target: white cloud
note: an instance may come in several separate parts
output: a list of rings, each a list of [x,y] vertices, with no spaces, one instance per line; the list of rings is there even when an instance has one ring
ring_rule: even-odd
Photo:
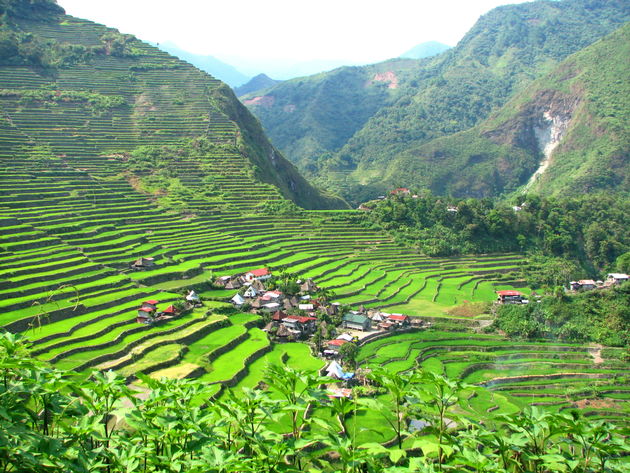
[[[454,45],[482,14],[506,0],[380,0],[319,0],[315,3],[292,0],[235,0],[231,1],[191,0],[166,1],[162,0],[58,0],[69,14],[99,22],[137,36],[141,39],[156,42],[171,41],[191,52],[225,58],[233,56],[255,60],[343,60],[354,63],[375,62],[395,56],[424,41],[435,40]]]

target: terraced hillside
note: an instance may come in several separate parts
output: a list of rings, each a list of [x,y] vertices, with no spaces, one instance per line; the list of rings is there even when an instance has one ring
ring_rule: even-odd
[[[361,215],[352,211],[305,211],[285,198],[315,206],[336,203],[318,194],[270,147],[252,116],[234,99],[227,87],[202,72],[154,48],[90,22],[60,14],[43,20],[15,18],[15,35],[33,31],[34,39],[55,49],[82,46],[85,57],[43,67],[18,62],[0,67],[0,218],[0,325],[12,331],[26,331],[34,342],[37,356],[63,367],[79,370],[112,368],[131,376],[138,372],[201,377],[212,383],[255,383],[260,369],[257,357],[302,357],[299,348],[282,352],[272,346],[247,316],[218,316],[211,302],[180,317],[151,326],[136,323],[136,311],[143,301],[156,299],[162,308],[182,298],[175,291],[213,277],[263,266],[280,267],[315,279],[321,286],[334,290],[340,302],[436,316],[467,300],[492,300],[494,289],[519,285],[509,275],[522,259],[517,255],[489,255],[456,259],[431,259],[396,245],[387,235],[360,225]],[[153,257],[156,267],[146,271],[131,271],[130,264],[140,257]],[[223,372],[216,369],[226,354],[244,361]],[[124,44],[114,55],[114,44]]]
[[[599,347],[571,344],[540,342],[516,342],[497,335],[429,331],[399,334],[363,345],[358,360],[364,366],[382,365],[395,372],[406,371],[416,366],[473,384],[491,388],[467,399],[467,409],[482,419],[490,419],[494,416],[515,412],[528,405],[535,405],[556,411],[578,408],[586,415],[627,424],[630,410],[628,379],[630,373],[627,362],[620,361],[615,355],[615,349],[603,350]]]

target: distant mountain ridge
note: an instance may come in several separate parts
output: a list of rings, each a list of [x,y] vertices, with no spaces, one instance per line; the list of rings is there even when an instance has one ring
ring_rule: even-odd
[[[399,56],[402,58],[421,59],[434,56],[440,54],[445,51],[452,47],[436,41],[427,41],[429,42],[424,42],[417,45]]]
[[[235,94],[239,97],[250,93],[260,91],[273,86],[277,84],[283,82],[281,81],[272,79],[265,74],[261,73],[251,79],[246,83],[238,87],[234,88]]]
[[[174,44],[175,43],[166,42],[164,43],[156,44],[157,47],[185,61],[206,72],[234,88],[242,85],[249,81],[250,77],[242,73],[232,66],[210,55],[200,55],[191,53],[180,48]]]
[[[618,28],[630,19],[630,4],[620,0],[569,0],[541,1],[499,7],[482,16],[457,46],[433,58],[411,61],[404,74],[390,63],[356,68],[363,74],[380,67],[382,73],[396,76],[396,89],[384,99],[381,95],[367,96],[364,92],[364,83],[344,81],[338,71],[300,79],[301,84],[312,83],[327,84],[315,94],[308,88],[301,95],[296,81],[287,81],[264,92],[271,100],[262,98],[249,103],[249,107],[256,113],[273,142],[317,182],[324,183],[351,199],[372,197],[397,183],[393,181],[383,182],[383,176],[396,174],[387,171],[403,154],[435,139],[469,129],[487,117],[535,79],[549,72],[562,60]],[[320,138],[326,125],[323,118],[336,114],[346,114],[343,126],[328,130],[326,141]],[[361,97],[364,113],[358,121],[345,111],[353,96]],[[302,123],[308,117],[309,126],[306,130]],[[321,103],[325,103],[327,112],[322,114]],[[500,189],[491,189],[489,195],[499,193]],[[445,187],[432,182],[431,188]]]

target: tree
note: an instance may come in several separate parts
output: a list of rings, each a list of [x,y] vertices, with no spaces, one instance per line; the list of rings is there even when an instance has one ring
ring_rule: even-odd
[[[356,358],[358,354],[358,347],[355,343],[349,342],[342,345],[339,350],[339,354],[342,360],[343,360],[350,366],[354,369],[356,368]]]

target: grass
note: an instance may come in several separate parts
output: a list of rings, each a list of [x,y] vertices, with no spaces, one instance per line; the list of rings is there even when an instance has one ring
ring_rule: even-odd
[[[490,391],[468,400],[469,407],[479,419],[487,419],[489,410],[495,415],[515,412],[532,403],[542,403],[555,410],[568,406],[567,393],[575,392],[578,397],[596,395],[598,399],[608,399],[619,404],[618,409],[629,410],[630,405],[624,402],[630,395],[630,390],[622,389],[622,396],[611,395],[609,391],[618,391],[620,381],[616,377],[620,372],[610,365],[596,365],[584,347],[576,344],[543,342],[514,342],[498,335],[430,331],[396,334],[361,347],[358,357],[359,362],[368,365],[382,365],[394,372],[406,371],[419,364],[420,369],[461,379],[469,384],[489,384]],[[506,383],[494,384],[497,379],[508,380]],[[591,379],[593,375],[600,378]]]

